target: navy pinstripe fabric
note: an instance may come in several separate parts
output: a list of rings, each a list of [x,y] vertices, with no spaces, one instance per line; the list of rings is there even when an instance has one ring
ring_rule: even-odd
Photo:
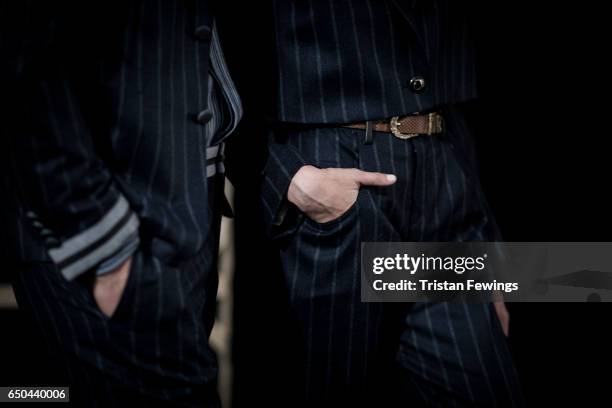
[[[521,406],[521,389],[496,315],[490,304],[467,305],[459,303],[415,304],[399,320],[396,306],[361,302],[359,294],[360,267],[359,256],[361,242],[386,241],[475,241],[496,239],[498,233],[463,147],[469,138],[462,116],[449,108],[445,112],[448,128],[444,135],[401,140],[389,134],[375,133],[373,145],[363,144],[364,131],[338,128],[319,128],[293,131],[285,135],[288,144],[296,148],[307,161],[323,168],[351,168],[397,174],[398,180],[394,186],[383,188],[362,187],[356,203],[338,219],[321,225],[303,216],[296,230],[279,240],[286,285],[303,337],[304,397],[311,403],[360,399],[376,394],[377,378],[393,379],[394,361],[400,366],[400,385],[388,390],[401,400],[436,406]]]
[[[447,0],[418,1],[414,7],[410,1],[336,0],[283,1],[275,0],[273,6],[275,13],[274,23],[277,52],[277,74],[272,88],[276,94],[275,103],[270,109],[269,115],[280,121],[306,123],[346,123],[371,119],[377,119],[424,110],[443,104],[463,101],[475,97],[475,84],[472,50],[467,30],[465,5]],[[407,83],[416,75],[423,76],[427,82],[425,90],[419,94],[412,92]]]
[[[108,2],[28,2],[29,12],[14,77],[16,83],[9,130],[12,142],[10,237],[10,252],[17,266],[15,287],[19,304],[39,325],[57,361],[54,383],[72,385],[71,396],[80,405],[173,404],[187,406],[217,406],[215,357],[207,342],[214,319],[217,286],[216,263],[223,191],[223,166],[211,151],[223,152],[222,141],[235,127],[242,113],[240,102],[226,68],[209,1],[181,1],[143,0]],[[85,280],[73,278],[111,269],[132,254],[133,258],[130,276],[116,313],[109,320],[98,310]]]
[[[240,102],[224,64],[208,4],[200,1],[172,2],[143,0],[124,3],[115,8],[107,4],[77,6],[69,2],[35,4],[31,25],[34,32],[31,46],[25,48],[21,57],[26,62],[16,78],[20,83],[10,135],[14,143],[12,182],[19,193],[17,224],[14,228],[16,248],[11,251],[19,260],[50,260],[46,250],[80,256],[77,249],[86,251],[91,248],[63,248],[74,237],[75,244],[102,239],[102,244],[130,239],[134,229],[115,228],[124,213],[111,218],[111,210],[125,197],[134,216],[133,225],[140,225],[155,252],[167,262],[179,261],[195,255],[203,245],[208,219],[197,207],[206,201],[206,147],[220,142],[234,129],[241,116]],[[33,212],[47,233],[60,243],[45,245],[45,240],[24,216],[26,212]],[[92,267],[113,253],[110,248],[86,264]],[[95,227],[100,222],[109,226],[99,231],[115,231],[115,235],[97,236]],[[71,279],[88,268],[79,268],[73,273],[64,273]],[[207,122],[198,123],[195,119],[202,111]]]

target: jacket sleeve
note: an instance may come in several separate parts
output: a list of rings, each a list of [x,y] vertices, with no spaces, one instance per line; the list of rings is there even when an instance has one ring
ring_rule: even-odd
[[[296,148],[287,144],[278,143],[273,140],[269,140],[268,145],[268,156],[264,172],[262,191],[262,199],[264,211],[270,236],[273,238],[281,236],[293,231],[292,227],[296,225],[295,220],[301,216],[301,214],[294,205],[289,202],[287,198],[287,192],[292,179],[299,169],[303,166],[308,164]]]
[[[270,129],[270,124],[259,116],[255,118],[247,113],[237,130],[229,139],[226,149],[226,174],[236,189],[237,196],[244,196],[253,197],[253,194],[260,196],[264,224],[269,235],[275,238],[291,233],[296,225],[296,221],[301,215],[297,208],[287,200],[287,192],[292,179],[299,169],[303,166],[309,164],[297,149],[281,140],[277,140]]]
[[[48,254],[66,279],[73,279],[89,270],[101,274],[114,269],[130,256],[138,245],[139,220],[120,190],[108,165],[110,155],[110,128],[100,113],[101,66],[99,60],[95,30],[87,16],[80,15],[79,10],[68,11],[66,2],[39,2],[34,3],[33,17],[28,23],[28,36],[20,56],[20,67],[16,75],[18,93],[13,102],[16,106],[10,129],[17,182],[20,192],[21,205],[32,227],[48,249]]]

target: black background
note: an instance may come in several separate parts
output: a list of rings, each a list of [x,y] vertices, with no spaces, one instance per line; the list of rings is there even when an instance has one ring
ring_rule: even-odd
[[[583,2],[569,2],[564,7],[560,2],[496,1],[473,5],[473,23],[477,33],[480,100],[471,104],[469,111],[476,133],[482,181],[507,241],[610,241],[610,154],[608,140],[611,134],[607,74],[603,61],[608,50],[608,27],[603,6],[598,8]],[[606,403],[610,392],[608,368],[612,367],[611,304],[510,304],[511,335],[509,340],[529,405]],[[237,212],[244,216],[236,222],[238,254],[237,265],[234,356],[235,370],[235,405],[251,406],[254,401],[282,388],[283,353],[292,353],[288,338],[293,329],[285,324],[286,311],[278,305],[285,301],[274,289],[279,287],[274,260],[252,235],[257,223],[248,219],[253,207],[243,199],[253,191],[238,193]],[[44,348],[17,312],[0,312],[0,385],[33,385],[43,367],[40,359]],[[230,41],[239,44],[245,32],[237,30]],[[253,293],[253,287],[267,287],[267,293]],[[245,50],[256,58],[256,50]],[[237,22],[242,18],[235,9]]]
[[[610,205],[609,118],[607,96],[607,73],[603,65],[608,27],[601,10],[585,2],[567,2],[566,7],[559,2],[496,2],[477,17],[481,98],[475,110],[479,118],[477,136],[483,183],[506,239],[510,241],[610,241],[611,222]],[[588,405],[609,400],[609,368],[612,362],[611,304],[511,304],[511,345],[529,406],[557,403],[561,405]]]

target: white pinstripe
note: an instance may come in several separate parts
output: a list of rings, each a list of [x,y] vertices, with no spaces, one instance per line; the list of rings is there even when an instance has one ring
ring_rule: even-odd
[[[507,376],[504,368],[506,367],[499,353],[497,343],[496,341],[492,341],[492,346],[494,351],[495,357],[499,365],[501,374],[503,378],[505,384],[510,384],[510,380]],[[492,326],[491,318],[497,319],[497,316],[490,316],[491,311],[488,310],[489,318],[487,320],[488,326],[491,333],[491,337],[495,338],[494,333],[494,329]],[[516,402],[514,394],[510,391],[508,393],[512,402],[512,406],[518,406],[517,402]],[[483,307],[491,306],[489,304],[484,304]]]
[[[141,92],[138,99],[139,112],[138,119],[137,132],[131,159],[129,163],[129,169],[126,176],[130,182],[134,171],[134,167],[137,162],[137,155],[140,145],[144,127],[144,111],[143,100],[144,96]],[[142,46],[143,38],[143,32],[140,31],[137,48],[137,87],[141,90],[143,85],[142,78],[142,72],[143,62],[142,64],[143,54]],[[142,2],[140,10],[139,24],[143,23],[145,11],[145,2]]]
[[[360,74],[360,85],[359,83],[361,94],[361,106],[364,119],[370,117],[368,111],[367,104],[365,98],[365,80],[363,66],[362,58],[360,53],[357,53],[358,67]],[[351,17],[352,24],[355,44],[357,49],[361,49],[360,45],[359,36],[357,29],[358,26],[356,22],[354,9],[352,5],[352,1],[347,2],[348,7]]]
[[[130,356],[134,367],[139,366],[136,332],[137,334],[136,325],[138,320],[140,304],[140,273],[142,273],[144,265],[140,257],[136,256],[134,259],[134,270],[133,268],[134,276],[133,275],[134,283],[134,290],[131,314],[132,317],[130,322],[129,339],[131,351]],[[136,377],[136,382],[138,385],[140,392],[144,392],[144,387],[139,377]]]
[[[427,138],[431,146],[432,155],[432,159],[433,163],[438,163],[437,154],[437,143],[431,138]],[[432,207],[433,212],[434,224],[440,226],[440,218],[437,205]],[[433,165],[433,176],[434,180],[439,180],[438,169],[438,165]],[[433,231],[433,241],[438,241],[438,231],[437,229]]]
[[[155,170],[158,169],[161,152],[161,143],[163,132],[162,97],[162,71],[163,57],[162,36],[161,27],[163,27],[163,19],[161,3],[162,0],[158,0],[157,5],[157,9],[158,17],[157,22],[161,30],[158,32],[157,53],[158,62],[157,63],[157,99],[158,97],[157,106],[157,119],[159,122],[157,128],[157,143],[155,143],[155,152],[152,165],[146,193],[148,197],[151,197],[154,180],[157,173]],[[121,92],[124,92],[123,87]]]
[[[341,46],[338,36],[338,30],[336,18],[336,13],[334,9],[334,2],[330,0],[329,4],[331,12],[330,11],[331,26],[333,31],[334,37],[334,42],[335,46],[337,63],[338,67],[343,67],[343,62],[341,54],[339,50]],[[346,102],[344,94],[344,86],[343,70],[339,68],[338,72],[340,91],[340,105],[342,109],[343,120],[344,124],[349,122],[347,112]]]
[[[190,152],[188,144],[188,132],[187,123],[183,121],[183,162],[184,170],[182,179],[183,183],[183,188],[184,202],[196,233],[195,247],[201,249],[204,237],[201,228],[192,206],[192,201],[190,197],[191,185],[188,165],[190,162],[190,154],[196,153],[201,155],[203,150],[198,148],[196,152]],[[187,117],[189,103],[187,99],[188,89],[186,67],[185,42],[186,36],[181,36],[181,50],[180,55],[181,59],[180,64],[181,69],[180,71],[182,82],[182,97],[183,95],[182,117]],[[185,26],[185,13],[181,14],[182,19],[179,26]],[[199,187],[206,188],[206,185]]]
[[[395,37],[393,33],[395,29],[393,25],[393,21],[391,11],[388,2],[385,2],[384,4],[387,17],[387,23],[391,29],[390,30],[389,40],[391,55],[392,65],[397,66],[396,46],[395,41]],[[401,108],[403,112],[407,111],[406,103],[405,99],[404,92],[399,92],[400,99],[401,103]],[[396,85],[402,83],[397,68],[394,72],[394,77]]]
[[[417,357],[419,361],[421,376],[425,381],[430,381],[428,373],[427,375],[427,370],[424,359],[420,350],[419,345],[418,339],[414,330],[412,330],[410,336],[411,334],[411,339],[413,348],[413,352]]]
[[[443,302],[443,306],[447,317],[447,322],[455,350],[463,379],[471,401],[475,401],[474,394],[469,380],[466,371],[463,360],[462,352],[458,345],[458,341],[453,323],[451,319],[448,302]]]
[[[284,84],[282,80],[278,82],[279,89],[277,93],[279,100],[277,106],[279,106],[283,117],[286,115],[286,103],[284,99]],[[277,67],[280,76],[283,77],[284,73],[281,52],[282,48],[280,44],[278,36],[277,35],[275,39],[276,43],[276,48],[278,51],[278,59],[276,67]],[[277,6],[276,4],[278,0],[273,0],[274,22],[275,28],[278,32],[279,26],[277,11]]]
[[[465,315],[471,337],[477,356],[480,365],[489,391],[493,402],[497,401],[493,389],[489,376],[486,365],[484,363],[483,359],[474,330],[474,327],[471,316],[467,308],[467,303],[461,303],[465,312]]]
[[[308,334],[307,337],[307,372],[310,373],[312,369],[312,362],[313,358],[312,351],[313,334],[314,320],[313,322],[314,314],[314,305],[316,281],[318,270],[320,251],[320,246],[318,238],[322,235],[318,233],[316,234],[317,240],[317,244],[315,250],[313,261],[314,270],[311,271],[312,277],[310,284],[309,309]],[[310,385],[311,375],[307,375],[306,380],[306,393],[310,394]]]
[[[334,264],[331,271],[332,277],[332,281],[330,306],[329,317],[330,315],[329,323],[328,346],[327,382],[329,382],[331,378],[332,366],[333,337],[334,325],[334,311],[336,296],[336,277],[338,270],[338,261],[341,242],[340,243],[341,238],[338,236],[334,253]],[[339,135],[335,134],[336,143],[335,158],[337,166],[341,166],[339,154],[340,150],[340,144]],[[344,227],[344,219],[340,220],[339,228],[341,231]]]
[[[58,302],[58,306],[62,313],[61,314],[70,332],[70,337],[68,338],[72,341],[72,345],[76,357],[83,359],[84,357],[82,353],[80,345],[77,340],[75,329],[64,306],[61,302]],[[49,306],[46,300],[43,297],[43,301],[46,305],[53,327],[55,328],[58,342],[61,344],[61,339],[66,337],[59,333],[56,317]],[[46,282],[49,290],[53,299],[59,299],[53,283],[50,280],[49,276],[44,273],[40,273]],[[88,384],[91,384],[91,380],[87,370],[82,370],[87,380]],[[43,293],[40,287],[36,281],[36,279],[34,279],[35,284],[39,293]],[[67,364],[71,372],[72,370],[68,364]]]
[[[324,102],[324,92],[322,80],[322,73],[321,52],[319,44],[317,31],[315,25],[315,16],[314,11],[312,5],[312,0],[309,1],[310,14],[310,18],[312,29],[314,41],[315,48],[317,49],[316,56],[316,61],[318,76],[318,83],[319,89],[321,110],[323,121],[327,123],[326,105]]]
[[[297,73],[296,83],[298,88],[299,99],[298,103],[300,108],[301,116],[302,121],[305,121],[306,116],[304,115],[306,110],[303,102],[304,100],[303,95],[301,68],[300,47],[299,42],[297,38],[296,31],[297,24],[296,23],[296,18],[295,3],[292,2],[291,5],[291,21],[294,28],[292,31],[293,35],[294,51],[294,56],[296,65]]]
[[[440,346],[438,340],[438,338],[435,334],[430,314],[429,306],[423,308],[425,316],[430,333],[431,338],[436,359],[437,359],[440,365],[442,373],[442,377],[447,391],[451,391],[452,389],[450,385],[447,371],[440,353]],[[456,405],[455,403],[452,405]]]

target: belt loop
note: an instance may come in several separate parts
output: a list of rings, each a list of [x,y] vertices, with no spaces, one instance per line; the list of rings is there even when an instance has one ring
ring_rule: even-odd
[[[369,121],[366,121],[366,130],[364,144],[367,145],[371,145],[373,142],[373,125],[372,121],[367,120]]]

